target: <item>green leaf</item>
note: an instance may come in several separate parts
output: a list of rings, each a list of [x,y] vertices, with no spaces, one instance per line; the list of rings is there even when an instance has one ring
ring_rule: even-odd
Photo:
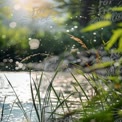
[[[122,7],[115,7],[111,9],[114,11],[122,11]]]
[[[111,25],[111,22],[109,21],[99,21],[101,22],[97,22],[86,27],[87,28],[82,29],[82,32],[94,31],[94,30],[98,29]]]
[[[88,70],[88,72],[95,71],[96,70],[105,68],[110,66],[115,63],[113,62],[115,61],[107,61],[109,62],[104,62],[96,64],[94,64],[94,65],[89,67]]]
[[[106,47],[107,51],[108,50],[115,44],[118,39],[122,34],[122,29],[119,29],[115,30],[109,42]]]
[[[119,41],[118,50],[120,52],[122,52],[122,35]]]
[[[122,27],[122,22],[121,22],[117,24],[118,26]]]

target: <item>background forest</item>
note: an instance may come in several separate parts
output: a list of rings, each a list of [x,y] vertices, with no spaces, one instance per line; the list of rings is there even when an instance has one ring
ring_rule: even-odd
[[[66,51],[70,52],[73,47],[80,50],[84,50],[81,45],[71,39],[69,33],[80,39],[86,44],[88,48],[97,48],[104,44],[108,41],[112,34],[111,30],[116,28],[115,24],[121,21],[122,15],[121,17],[121,12],[114,12],[111,17],[112,25],[105,28],[103,28],[93,31],[95,30],[85,33],[81,32],[82,28],[86,26],[101,20],[105,20],[104,16],[108,13],[111,13],[109,8],[117,6],[121,6],[121,1],[117,0],[106,0],[108,1],[102,0],[64,0],[60,1],[56,0],[52,1],[41,1],[37,0],[37,1],[32,0],[30,3],[29,1],[17,0],[9,1],[5,0],[0,2],[0,62],[9,63],[13,63],[17,61],[20,61],[27,56],[39,53],[43,53],[51,55],[59,55]],[[39,56],[32,57],[31,62],[38,62],[44,59],[44,56]],[[9,70],[8,66],[5,70]],[[30,60],[26,61],[30,63]]]

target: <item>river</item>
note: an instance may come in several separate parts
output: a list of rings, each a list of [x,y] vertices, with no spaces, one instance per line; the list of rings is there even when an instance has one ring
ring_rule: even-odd
[[[34,112],[33,113],[31,116],[31,118],[30,116],[30,112],[32,108],[32,99],[30,87],[30,82],[34,81],[33,80],[38,84],[39,80],[41,76],[42,72],[31,72],[31,74],[28,72],[0,72],[0,112],[2,113],[3,102],[4,104],[4,110],[4,114],[2,122],[21,122],[25,121],[23,119],[24,117],[22,111],[18,106],[17,103],[18,101],[16,96],[7,80],[8,79],[12,85],[24,108],[31,120],[31,122],[36,122],[36,116]],[[61,72],[59,73],[58,73],[53,82],[54,82],[53,85],[58,94],[59,91],[63,91],[64,95],[65,97],[73,91],[72,83],[75,82],[73,77],[72,77],[70,73],[66,72]],[[40,88],[40,92],[42,99],[44,98],[46,91],[47,88],[49,84],[55,73],[53,72],[44,72],[43,74],[41,87]],[[77,78],[81,80],[85,88],[86,87],[90,90],[88,87],[87,83],[83,82],[85,81],[83,77],[80,75],[76,75]],[[78,101],[78,99],[77,95],[73,97],[71,97],[71,100]],[[73,102],[69,104],[71,104],[72,108],[73,106]],[[53,98],[54,96],[54,94],[50,94],[52,95]],[[4,98],[5,99],[5,104],[4,102]],[[35,89],[33,89],[34,91],[35,93]],[[5,98],[6,97],[6,100]]]

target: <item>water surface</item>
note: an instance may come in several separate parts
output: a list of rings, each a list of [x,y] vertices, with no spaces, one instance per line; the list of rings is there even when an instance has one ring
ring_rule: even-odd
[[[30,115],[32,108],[32,99],[30,87],[30,82],[31,82],[35,81],[37,85],[39,83],[42,72],[32,72],[31,74],[28,72],[0,72],[0,108],[2,111],[3,102],[5,98],[6,97],[4,109],[4,115],[3,122],[7,122],[8,119],[8,122],[21,122],[25,121],[22,119],[24,118],[23,114],[21,110],[18,106],[18,101],[15,94],[12,89],[7,80],[7,79],[8,79],[12,85],[23,106],[29,117],[30,119],[31,118],[31,122],[35,122],[36,120],[36,116],[34,110],[30,118]],[[63,95],[66,96],[72,92],[73,90],[72,83],[75,82],[73,78],[70,73],[66,72],[60,72],[55,78],[53,82],[54,82],[53,85],[54,86],[57,93],[61,91],[65,94]],[[42,99],[44,98],[46,91],[47,88],[55,73],[53,72],[44,72],[43,74],[41,87],[40,88],[40,92]],[[82,81],[84,88],[88,87],[88,85],[84,82],[84,78],[80,75],[76,75],[77,78]],[[72,98],[71,96],[71,100],[78,101],[78,97],[77,96],[73,96]],[[70,102],[70,107],[73,107],[74,102]],[[54,93],[50,95],[53,97],[55,97]],[[35,94],[35,90],[33,87],[33,91]],[[6,76],[7,78],[6,80]]]

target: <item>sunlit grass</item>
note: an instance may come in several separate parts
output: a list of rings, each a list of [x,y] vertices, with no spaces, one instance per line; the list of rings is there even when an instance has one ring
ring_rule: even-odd
[[[33,121],[31,119],[34,111],[35,113],[35,118],[37,122],[46,122],[52,120],[64,120],[81,122],[81,121],[85,122],[89,122],[93,119],[95,122],[99,122],[104,116],[104,121],[112,122],[113,121],[117,118],[121,118],[121,109],[117,109],[122,106],[121,97],[122,90],[116,87],[116,88],[112,86],[114,79],[115,81],[114,77],[106,76],[106,78],[95,73],[95,72],[90,73],[85,73],[81,70],[77,69],[74,71],[77,73],[70,72],[71,76],[74,80],[75,84],[72,84],[74,88],[74,90],[66,96],[63,95],[65,94],[61,91],[57,91],[53,85],[53,83],[55,79],[59,72],[58,67],[57,68],[52,78],[49,82],[48,88],[46,89],[46,93],[44,98],[42,98],[40,89],[43,84],[42,79],[44,75],[42,71],[40,78],[37,82],[37,78],[33,79],[30,71],[30,86],[32,101],[32,108],[30,112],[30,116],[28,116],[27,112],[24,107],[17,94],[13,86],[7,77],[5,76],[14,93],[16,97],[17,102],[12,104],[17,104],[20,109],[24,115],[25,121],[29,122]],[[91,93],[89,94],[85,88],[82,85],[81,81],[79,81],[75,75],[76,74],[80,75],[84,77],[87,83],[91,88]],[[4,110],[5,98],[4,100],[1,115],[1,121],[3,121],[4,115]],[[76,102],[72,98],[72,102],[69,98],[75,95],[76,94],[77,94],[78,102]],[[75,108],[72,109],[70,105],[73,101],[74,102]],[[108,79],[113,81],[109,82],[108,83]],[[12,109],[11,107],[10,114],[11,114]],[[8,118],[8,122],[10,120],[9,119],[10,115]],[[53,92],[53,97],[52,95]]]

